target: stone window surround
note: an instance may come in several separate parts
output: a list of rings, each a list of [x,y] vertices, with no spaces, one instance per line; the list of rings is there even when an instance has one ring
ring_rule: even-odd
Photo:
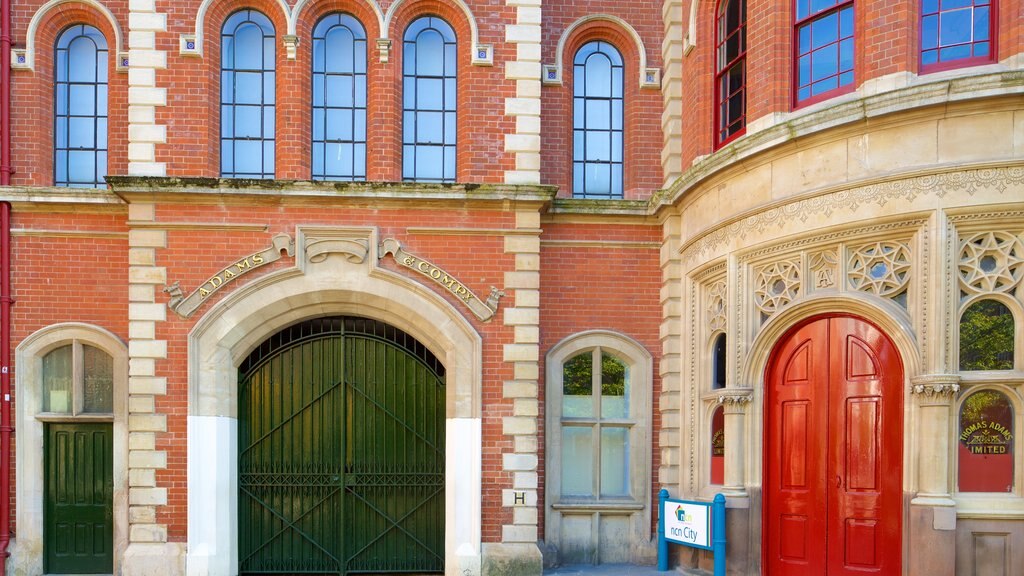
[[[960,391],[953,405],[954,434],[959,434],[959,418],[962,404],[972,393],[983,390],[994,390],[1005,394],[1010,400],[1014,417],[1014,436],[1016,440],[1014,448],[1014,489],[1008,493],[992,493],[960,492],[958,488],[958,464],[955,438],[950,463],[954,499],[957,503],[958,513],[987,518],[999,517],[1004,515],[1018,517],[1024,512],[1024,445],[1020,440],[1024,435],[1024,348],[1024,331],[1016,328],[1014,344],[1014,366],[1013,370],[993,371],[970,371],[958,370]],[[960,304],[953,333],[955,340],[955,361],[959,362],[959,322],[964,312],[974,304],[985,299],[994,300],[1006,306],[1013,315],[1015,326],[1020,327],[1024,322],[1024,308],[1019,301],[1007,294],[997,293],[985,293],[966,298]]]
[[[18,573],[43,574],[44,469],[43,452],[44,422],[38,418],[43,404],[41,380],[43,358],[47,353],[75,341],[93,346],[109,354],[113,360],[113,546],[114,574],[120,573],[120,566],[128,541],[128,446],[127,423],[128,348],[117,336],[102,328],[85,323],[61,323],[42,328],[21,342],[16,351],[16,456],[18,464],[16,469],[17,537],[13,542],[12,567]]]
[[[647,556],[643,550],[650,540],[651,509],[650,504],[650,476],[651,446],[649,440],[651,436],[650,424],[651,406],[650,392],[653,370],[652,356],[640,343],[623,334],[604,330],[590,330],[569,336],[551,348],[546,357],[546,444],[545,534],[547,543],[558,545],[562,509],[614,511],[620,514],[624,511],[631,512],[632,546],[634,560]],[[630,371],[632,397],[630,411],[636,421],[629,438],[632,445],[630,464],[631,503],[558,504],[560,489],[560,431],[562,387],[562,367],[565,361],[577,354],[597,347],[613,352],[626,363]]]

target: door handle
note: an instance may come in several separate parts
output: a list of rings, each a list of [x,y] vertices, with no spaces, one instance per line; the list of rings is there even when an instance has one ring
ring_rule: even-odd
[[[838,488],[842,488],[842,480],[841,476],[837,474],[835,478],[836,486]]]

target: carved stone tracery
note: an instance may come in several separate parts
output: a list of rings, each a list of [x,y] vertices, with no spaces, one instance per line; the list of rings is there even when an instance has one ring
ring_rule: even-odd
[[[727,283],[723,280],[713,283],[708,290],[707,307],[707,314],[709,331],[713,333],[719,331],[725,330],[727,322]]]
[[[910,249],[905,243],[890,241],[880,241],[850,249],[848,278],[851,288],[884,297],[894,297],[905,291],[911,276],[911,258]]]
[[[760,268],[756,271],[754,298],[756,306],[765,318],[769,317],[782,308],[798,298],[801,294],[801,276],[799,258],[792,261],[776,262]]]
[[[981,232],[966,237],[961,240],[958,263],[960,288],[970,294],[985,293],[1012,293],[1024,277],[1024,242],[1019,234],[1004,232]]]

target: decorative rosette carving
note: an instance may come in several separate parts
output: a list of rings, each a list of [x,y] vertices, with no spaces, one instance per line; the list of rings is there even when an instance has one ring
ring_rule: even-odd
[[[850,284],[853,289],[871,293],[883,297],[892,297],[904,292],[910,278],[911,264],[909,247],[899,242],[883,241],[867,244],[851,250],[849,258],[849,270],[848,275]]]
[[[1019,285],[1024,274],[1024,244],[1020,236],[1006,232],[985,232],[971,235],[961,240],[959,256],[959,279],[961,288],[967,293],[986,293],[1011,292]]]
[[[782,261],[762,267],[756,272],[754,297],[756,307],[765,317],[770,316],[799,297],[801,292],[801,276],[799,262],[789,261]]]

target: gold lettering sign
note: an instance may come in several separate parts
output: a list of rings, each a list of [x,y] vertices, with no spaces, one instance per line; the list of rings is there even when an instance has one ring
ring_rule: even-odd
[[[200,287],[185,297],[177,282],[163,289],[171,296],[168,307],[180,316],[188,318],[213,294],[226,285],[243,275],[264,265],[279,260],[285,251],[289,257],[294,255],[294,245],[290,237],[286,234],[279,234],[273,237],[271,246],[234,262],[206,280]]]
[[[429,261],[419,257],[404,250],[399,242],[393,238],[382,241],[380,252],[380,258],[389,254],[400,264],[432,280],[454,296],[464,304],[482,321],[488,321],[497,310],[499,298],[505,294],[495,287],[491,287],[491,292],[485,303],[461,282],[441,268]]]
[[[960,441],[971,454],[987,455],[992,454],[1006,454],[1008,447],[1012,445],[1013,435],[1009,429],[999,422],[983,420],[971,424],[962,430],[960,437]]]

